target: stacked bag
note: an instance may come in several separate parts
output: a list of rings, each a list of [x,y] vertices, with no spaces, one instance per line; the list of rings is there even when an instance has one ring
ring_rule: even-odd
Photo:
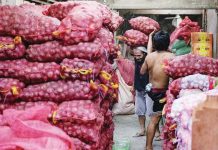
[[[146,46],[148,42],[148,36],[151,32],[155,30],[159,30],[160,28],[159,23],[154,20],[150,18],[141,16],[135,18],[133,18],[128,21],[133,29],[127,30],[124,34],[123,36],[119,36],[118,39],[125,42],[128,45],[132,47],[142,46]]]
[[[167,102],[164,108],[163,113],[165,114],[166,120],[163,130],[163,136],[164,140],[163,147],[164,150],[179,149],[179,150],[186,149],[190,149],[191,137],[191,133],[192,111],[201,101],[207,99],[202,97],[202,95],[207,95],[207,93],[205,94],[198,95],[198,93],[207,92],[213,90],[217,85],[218,81],[216,77],[218,77],[218,61],[215,59],[195,55],[191,54],[187,54],[182,56],[178,56],[171,60],[169,60],[164,63],[164,67],[165,71],[170,77],[174,79],[169,86],[166,95]],[[196,97],[192,95],[196,94]]]
[[[190,44],[191,40],[191,33],[194,32],[198,32],[200,31],[200,27],[197,22],[194,22],[192,21],[186,16],[179,25],[173,32],[170,37],[170,48],[175,55],[177,56],[187,54],[191,52],[191,48]]]
[[[58,127],[64,131],[70,136],[77,150],[110,150],[112,147],[114,127],[110,107],[117,101],[118,95],[118,79],[110,63],[116,56],[118,48],[114,43],[113,33],[122,24],[123,20],[118,14],[113,12],[106,6],[93,1],[77,1],[73,2],[61,2],[46,6],[38,6],[31,4],[26,4],[19,6],[0,6],[0,68],[0,113],[9,108],[20,110],[25,110],[35,106],[48,106],[53,108],[48,116],[50,123]]]

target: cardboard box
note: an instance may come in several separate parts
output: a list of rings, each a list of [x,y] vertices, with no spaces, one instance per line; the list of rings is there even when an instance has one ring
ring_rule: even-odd
[[[192,32],[191,35],[191,42],[194,43],[211,43],[212,45],[213,41],[213,34],[212,33],[202,32]]]
[[[211,57],[212,59],[212,54],[213,50],[212,45],[209,43],[192,43],[192,53],[200,56],[207,57]]]

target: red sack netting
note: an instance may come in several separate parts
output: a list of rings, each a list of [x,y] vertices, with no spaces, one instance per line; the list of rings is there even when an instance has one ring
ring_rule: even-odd
[[[120,15],[116,12],[112,12],[112,17],[111,22],[107,25],[106,26],[110,31],[114,32],[123,24],[124,20],[121,16],[118,16]]]
[[[191,32],[198,32],[200,31],[200,27],[197,22],[193,22],[186,16],[179,25],[179,27],[175,29],[175,31],[171,34],[170,39],[170,45],[172,45],[176,39],[181,38],[187,42],[185,43],[189,43],[191,38]]]
[[[61,77],[64,79],[79,79],[84,81],[88,81],[92,79],[96,79],[94,78],[97,77],[100,71],[104,64],[104,61],[100,59],[98,61],[94,62],[92,62],[88,60],[75,58],[76,59],[67,59],[67,58],[63,60],[60,65],[61,65]]]
[[[117,62],[118,70],[119,70],[122,77],[127,85],[132,86],[134,81],[134,71],[135,67],[133,61],[126,59],[118,59]]]
[[[57,104],[54,103],[49,101],[40,101],[36,102],[20,102],[8,104],[0,104],[0,113],[1,113],[6,109],[13,109],[20,110],[24,110],[37,106],[49,106],[51,109],[51,113],[57,109]]]
[[[60,79],[60,65],[57,64],[52,62],[53,63],[43,63],[33,62],[29,62],[24,59],[19,59],[21,60],[17,60],[9,61],[10,60],[4,61],[0,61],[0,77],[4,77],[15,78],[28,84],[33,83],[38,83],[50,81],[54,81]]]
[[[111,21],[112,14],[110,10],[107,6],[94,1],[76,1],[72,2],[58,2],[53,4],[49,6],[49,8],[45,11],[43,13],[49,16],[55,17],[61,20],[68,16],[71,11],[75,6],[82,5],[90,5],[88,6],[96,9],[99,9],[101,13],[101,15],[103,19],[103,23],[106,24],[110,23]]]
[[[23,57],[25,53],[26,48],[25,47],[22,43],[21,38],[22,37],[17,36],[13,39],[12,37],[6,37],[0,36],[0,60],[13,59],[15,59]]]
[[[108,56],[109,61],[110,61],[117,57],[117,52],[119,51],[120,47],[117,45],[115,45],[114,37],[112,32],[111,32],[105,28],[102,28],[99,32],[97,36],[97,40],[100,40],[100,42],[105,49],[108,53],[107,58]]]
[[[93,144],[99,141],[100,140],[101,126],[99,126],[95,124],[77,124],[69,122],[61,122],[55,125],[60,128],[64,131],[70,136],[75,138],[79,138],[80,139],[88,144]]]
[[[102,26],[102,22],[103,23],[101,14],[100,10],[94,7],[93,8],[88,5],[80,5],[75,7],[69,12],[68,16],[63,19],[60,26],[59,26],[58,30],[53,33],[54,36],[59,39],[63,40],[65,44],[73,44],[86,41],[85,42],[94,40],[94,39],[98,33]]]
[[[140,31],[131,29],[132,30],[127,30],[124,34],[123,36],[118,36],[118,39],[125,42],[127,45],[135,47],[136,46],[143,46],[147,45],[148,41],[148,36],[141,32]]]
[[[47,101],[47,100],[55,102],[60,102],[72,100],[88,100],[92,99],[98,95],[98,91],[94,89],[93,90],[90,84],[91,83],[89,83],[82,81],[77,80],[73,82],[71,81],[63,81],[51,82],[35,85],[31,85],[26,88],[23,89],[23,92],[20,97],[21,97],[22,100],[27,101]]]
[[[170,77],[174,78],[183,77],[189,75],[200,73],[200,74],[204,74],[212,76],[218,76],[218,60],[206,57],[199,56],[191,54],[186,54],[188,55],[178,56],[176,57],[172,60],[168,60],[164,62],[164,67],[165,71]]]
[[[43,150],[50,150],[55,149],[62,150],[75,149],[75,148],[72,141],[70,137],[66,135],[63,131],[56,127],[51,125],[47,120],[47,117],[50,112],[50,108],[47,106],[38,106],[26,110],[24,111],[12,109],[8,109],[3,112],[3,117],[5,121],[7,124],[3,126],[0,126],[0,149],[3,150],[16,150],[20,149],[19,150],[23,149],[28,150],[38,149]]]
[[[83,124],[95,124],[101,126],[103,121],[102,115],[100,114],[99,107],[93,101],[89,100],[72,100],[74,101],[69,101],[61,103],[58,107],[58,109],[54,112],[53,113],[51,117],[53,123],[56,124],[60,122],[67,122]]]
[[[22,37],[26,40],[30,42],[46,41],[51,40],[53,39],[52,34],[57,29],[60,24],[60,22],[58,19],[42,15],[42,11],[45,9],[42,7],[30,4],[26,4],[22,6],[11,6],[7,5],[3,6],[0,7],[0,34],[7,34],[15,36],[18,35]]]
[[[105,90],[107,94],[108,99],[112,101],[110,102],[114,102],[118,101],[118,87],[119,89],[118,81],[119,83],[116,73],[111,64],[107,63],[106,64],[102,69],[102,70],[99,75],[100,82],[104,85],[105,89]]]
[[[25,87],[24,83],[23,83],[16,79],[8,78],[0,78],[0,103],[8,103],[13,102],[19,98],[20,94],[21,93],[23,88]]]
[[[76,58],[74,57],[91,60],[101,58],[104,53],[103,47],[99,41],[89,42],[82,42],[76,45],[74,45],[64,46],[61,42],[55,41],[50,41],[52,42],[47,42],[43,44],[40,44],[30,45],[26,52],[27,54],[27,58],[32,61],[48,62],[53,61],[61,61],[65,58]]]
[[[154,20],[150,18],[146,17],[138,16],[140,17],[133,18],[130,20],[129,21],[130,24],[133,29],[138,30],[146,34],[147,35],[148,35],[154,30],[158,30],[160,29],[160,25]]]

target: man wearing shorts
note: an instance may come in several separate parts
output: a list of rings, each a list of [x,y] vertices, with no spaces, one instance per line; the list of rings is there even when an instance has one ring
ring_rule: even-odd
[[[152,43],[153,42],[152,46],[155,51],[147,55],[141,69],[141,75],[149,73],[149,82],[150,82],[146,88],[147,92],[149,96],[153,101],[153,114],[151,117],[147,130],[146,146],[146,150],[153,150],[153,146],[152,146],[156,128],[161,117],[161,113],[164,105],[163,100],[162,100],[165,96],[166,91],[168,87],[169,82],[169,78],[167,74],[166,75],[162,66],[165,59],[170,59],[174,57],[174,55],[168,51],[168,47],[170,42],[170,39],[169,34],[163,31],[158,31],[158,32],[154,34]]]
[[[135,68],[134,85],[134,89],[136,94],[135,99],[135,112],[138,117],[140,127],[140,131],[134,136],[144,136],[145,134],[145,125],[147,108],[146,105],[145,89],[145,85],[148,83],[149,77],[148,79],[148,74],[145,74],[141,75],[140,72],[141,68],[145,58],[147,55],[147,49],[144,47],[137,47],[133,49],[134,58],[135,62]]]

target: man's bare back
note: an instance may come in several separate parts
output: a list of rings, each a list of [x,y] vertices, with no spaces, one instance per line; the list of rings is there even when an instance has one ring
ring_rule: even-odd
[[[152,87],[154,88],[163,89],[167,89],[169,81],[169,77],[165,74],[163,67],[163,62],[165,59],[169,59],[174,57],[175,56],[171,53],[166,51],[161,51],[163,52],[154,52],[147,56],[146,60],[147,66],[147,70],[149,73],[149,82],[152,83]]]

